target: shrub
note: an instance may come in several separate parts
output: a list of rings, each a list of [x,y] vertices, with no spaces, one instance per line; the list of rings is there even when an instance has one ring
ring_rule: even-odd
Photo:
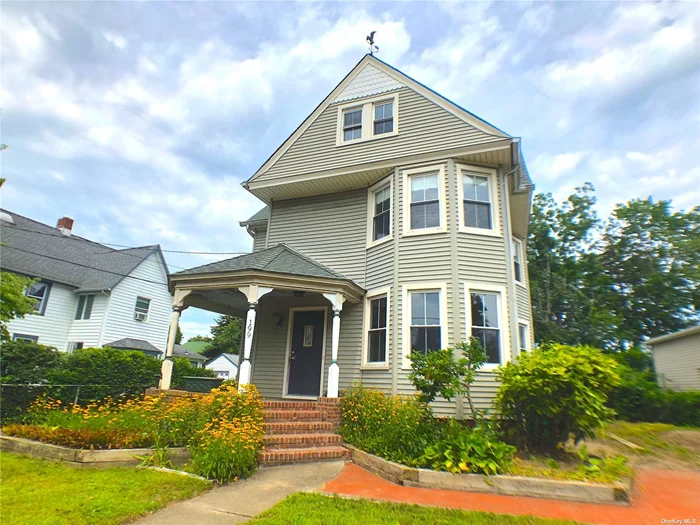
[[[662,404],[659,415],[657,419],[658,421],[675,425],[686,426],[700,427],[700,391],[693,391],[681,392],[669,391],[664,393],[662,400]]]
[[[424,466],[437,470],[443,470],[454,473],[470,472],[491,475],[507,472],[512,462],[516,449],[512,446],[495,439],[478,427],[473,430],[466,429],[453,422],[448,428],[443,437],[435,444],[427,447],[419,462]]]
[[[621,379],[619,384],[613,388],[609,395],[608,406],[616,411],[618,418],[628,421],[655,421],[659,416],[659,411],[663,403],[663,391],[659,388],[651,371],[641,371],[625,365],[619,365],[618,370]]]
[[[417,352],[411,353],[411,364],[412,370],[408,377],[419,392],[419,398],[426,403],[434,401],[438,394],[449,401],[454,397],[466,395],[473,417],[478,417],[472,401],[470,387],[474,381],[477,370],[482,367],[486,360],[486,355],[479,340],[470,336],[468,343],[460,343],[453,349],[446,349],[428,352],[424,354]],[[457,357],[453,354],[456,349]]]
[[[74,428],[13,424],[3,427],[3,434],[59,445],[76,448],[104,449],[121,448],[137,448],[150,446],[152,441],[147,433],[130,430]]]
[[[56,349],[33,342],[17,340],[18,341],[5,341],[0,346],[0,377],[3,383],[45,383],[49,381],[53,372],[59,364],[60,355]]]
[[[218,377],[215,371],[205,368],[195,368],[186,357],[175,357],[173,360],[173,371],[171,379],[171,387],[176,388],[185,388],[185,382],[184,377]]]
[[[608,420],[612,418],[614,411],[606,407],[607,395],[619,381],[615,361],[595,348],[583,346],[575,347],[558,344],[548,344],[534,351],[522,354],[517,362],[510,362],[496,372],[501,383],[494,405],[509,425],[514,437],[521,446],[529,450],[550,452],[572,438],[577,442],[586,437],[593,437],[596,431]]]
[[[412,465],[421,457],[426,447],[434,441],[438,429],[434,422],[429,407],[415,396],[389,396],[377,390],[355,385],[343,393],[341,404],[342,423],[338,431],[348,442],[370,453],[375,454],[390,460]]]

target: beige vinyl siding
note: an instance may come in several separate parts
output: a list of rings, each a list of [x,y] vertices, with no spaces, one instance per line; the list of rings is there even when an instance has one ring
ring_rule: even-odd
[[[78,297],[74,292],[73,288],[57,283],[52,283],[45,309],[44,315],[30,314],[22,318],[13,319],[6,325],[10,334],[19,334],[37,336],[40,344],[54,347],[62,351],[67,349],[68,334],[74,318]]]
[[[276,201],[272,209],[269,230],[269,247],[274,246],[279,243],[285,243],[293,248],[364,286],[366,261],[367,189],[293,200]]]
[[[658,382],[662,387],[677,391],[700,391],[700,332],[653,345],[653,356],[655,369],[658,377]]]
[[[391,285],[393,281],[394,259],[393,261],[394,242],[394,238],[381,244],[368,248],[366,252],[366,289],[370,290]]]
[[[253,252],[257,252],[266,248],[267,233],[267,229],[257,229],[253,238]]]
[[[399,130],[398,135],[376,139],[349,145],[336,146],[338,105],[330,105],[318,118],[278,160],[268,171],[259,175],[255,181],[271,180],[291,176],[353,166],[359,164],[425,153],[434,153],[442,150],[503,140],[503,137],[489,135],[474,127],[410,89],[404,88],[398,91],[399,97],[398,108]]]
[[[317,306],[327,309],[327,322],[325,328],[325,352],[323,366],[323,392],[327,391],[327,382],[328,368],[331,364],[332,312],[329,301],[320,295],[311,294],[300,297],[262,296],[257,309],[256,328],[251,356],[252,370],[252,381],[264,397],[277,398],[284,396],[284,381],[289,325],[292,321],[291,308]],[[360,354],[362,326],[362,306],[346,302],[340,315],[341,323],[340,336],[337,362],[340,370],[339,389],[344,390],[360,379]],[[282,314],[282,326],[275,327],[275,313]]]

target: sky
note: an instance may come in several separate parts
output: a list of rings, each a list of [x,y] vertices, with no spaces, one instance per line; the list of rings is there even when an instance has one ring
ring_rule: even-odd
[[[166,250],[239,253],[251,251],[252,239],[238,224],[263,206],[241,186],[366,53],[365,35],[375,29],[379,57],[512,135],[521,137],[524,155],[538,191],[551,192],[560,200],[588,180],[597,188],[599,213],[605,217],[615,204],[635,198],[671,199],[678,210],[700,205],[700,10],[696,3],[604,2],[339,3],[243,2],[4,2],[0,3],[1,140],[10,147],[0,154],[2,176],[8,179],[0,196],[2,207],[52,225],[64,214],[75,218],[74,232],[95,241],[128,246],[159,244]],[[214,314],[189,308],[180,321],[186,338],[208,333]],[[165,253],[171,272],[228,256]]]

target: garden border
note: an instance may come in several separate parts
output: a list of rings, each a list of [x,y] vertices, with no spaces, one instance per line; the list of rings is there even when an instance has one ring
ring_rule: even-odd
[[[444,489],[514,496],[521,496],[600,504],[614,504],[627,506],[631,504],[632,478],[613,484],[595,483],[503,475],[460,474],[407,467],[368,453],[348,444],[344,444],[351,452],[351,460],[357,465],[395,484],[415,487]]]
[[[0,450],[61,462],[78,467],[91,468],[105,468],[121,466],[138,466],[143,462],[135,456],[151,456],[156,450],[152,448],[117,449],[90,450],[86,449],[76,449],[13,436],[0,435]],[[168,448],[168,458],[176,465],[182,465],[191,459],[189,448],[184,447]]]

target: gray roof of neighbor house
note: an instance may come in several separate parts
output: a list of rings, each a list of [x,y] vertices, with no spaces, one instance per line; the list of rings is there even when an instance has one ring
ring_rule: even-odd
[[[233,364],[234,366],[238,367],[238,361],[239,357],[238,354],[224,353],[223,353],[209,360],[206,364],[206,366],[207,366],[220,357],[223,357]]]
[[[185,357],[189,359],[194,361],[198,361],[202,362],[207,360],[208,358],[195,352],[190,351],[182,345],[178,344],[175,344],[173,350],[173,356],[178,357]]]
[[[78,292],[111,290],[140,264],[153,253],[159,254],[167,275],[168,271],[159,245],[155,245],[117,250],[75,235],[65,236],[58,229],[6,210],[1,210],[12,218],[12,223],[5,220],[0,221],[0,238],[3,244],[0,265],[1,269],[76,287]]]
[[[262,222],[267,222],[269,215],[269,208],[270,207],[266,206],[260,210],[248,219],[244,221],[240,221],[239,223],[242,227],[253,223]]]
[[[669,334],[657,337],[649,340],[645,342],[646,345],[651,346],[661,343],[697,334],[700,334],[700,324],[695,326],[682,330]]]
[[[207,273],[229,272],[243,270],[257,270],[284,274],[335,279],[350,281],[347,277],[298,252],[285,244],[278,244],[276,246],[248,254],[182,271],[173,274],[173,276]]]
[[[155,352],[158,353],[164,353],[149,342],[144,340],[129,338],[124,338],[116,341],[104,344],[103,346],[118,349],[134,350]]]

